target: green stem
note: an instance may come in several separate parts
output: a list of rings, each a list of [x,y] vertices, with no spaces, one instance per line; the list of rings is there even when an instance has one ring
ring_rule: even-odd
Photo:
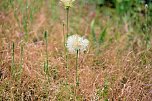
[[[28,24],[28,1],[26,1],[26,7],[25,16],[23,20],[24,20],[24,26],[25,36],[25,40],[28,41],[28,36],[29,38],[28,33],[28,28],[27,30]]]
[[[149,47],[150,37],[148,33],[148,4],[145,5],[146,18],[146,43],[147,49]]]
[[[65,43],[66,39],[66,36],[64,34],[64,23],[63,26],[63,30],[64,42],[64,46],[66,57],[66,84],[68,84],[68,56],[66,46],[66,41]]]
[[[66,47],[66,42],[64,46],[65,46],[65,54],[66,54],[66,86],[68,84],[68,51]],[[69,16],[69,8],[66,8],[67,11],[67,33],[65,38],[66,41],[68,37],[69,29],[68,29],[68,20],[70,19],[68,17]],[[64,29],[64,28],[63,28]],[[64,31],[64,30],[63,31]],[[63,32],[64,33],[64,32]]]
[[[46,53],[46,62],[44,68],[45,73],[48,74],[48,34],[46,30],[44,34],[46,46],[45,48],[47,49],[45,49]]]
[[[68,22],[69,18],[69,8],[66,8],[67,12],[67,38],[69,33],[69,27],[68,29],[69,24],[69,20]]]
[[[66,55],[66,86],[68,83],[68,52],[67,48],[65,49]]]
[[[78,58],[79,50],[77,50],[76,61],[76,86],[80,85],[79,84],[78,77]]]
[[[75,81],[76,79],[75,92],[75,101],[77,100],[77,87],[79,86],[78,73],[78,60],[79,50],[77,50],[76,59],[76,76]]]
[[[64,42],[64,49],[66,49],[66,45],[65,44],[66,44],[65,42],[66,40],[64,32],[65,34],[64,29],[65,24],[63,22],[63,32]]]
[[[14,76],[14,72],[15,66],[14,59],[15,61],[14,56],[15,45],[13,41],[12,48],[12,61],[11,72],[13,78]]]
[[[21,50],[20,55],[21,53],[20,60],[20,80],[21,78],[22,71],[23,59],[23,45],[21,43]]]

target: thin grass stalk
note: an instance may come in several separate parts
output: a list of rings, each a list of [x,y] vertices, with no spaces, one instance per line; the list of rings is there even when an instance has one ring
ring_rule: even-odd
[[[12,46],[12,59],[11,72],[12,78],[14,78],[15,68],[15,56],[14,58],[15,51],[14,53],[15,49],[15,43],[13,41]]]
[[[25,33],[25,40],[28,41],[28,36],[29,38],[28,33],[28,28],[27,30],[28,24],[28,1],[26,1],[25,16],[23,18],[23,25]]]
[[[23,66],[23,45],[21,43],[21,45],[20,58],[20,80],[21,78],[21,77],[23,69],[22,64]]]
[[[44,61],[44,71],[46,74],[46,61]]]
[[[76,59],[76,69],[75,82],[76,80],[75,89],[75,101],[77,101],[77,89],[79,85],[78,72],[78,62],[79,50],[77,50]]]

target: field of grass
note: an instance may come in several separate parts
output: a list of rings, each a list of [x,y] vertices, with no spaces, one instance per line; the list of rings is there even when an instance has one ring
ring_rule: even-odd
[[[109,2],[105,0],[75,0],[70,8],[66,9],[60,0],[0,0],[0,101],[151,101],[152,99],[152,3],[145,4],[139,0],[110,0],[113,2]],[[68,37],[77,34],[89,40],[89,45],[84,53],[71,54],[66,47],[66,42]]]

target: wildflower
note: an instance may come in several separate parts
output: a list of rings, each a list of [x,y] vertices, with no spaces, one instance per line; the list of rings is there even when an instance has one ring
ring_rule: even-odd
[[[70,8],[71,6],[72,8],[72,3],[76,0],[59,0],[62,2],[66,9]]]
[[[67,40],[67,46],[66,46],[69,52],[72,53],[76,54],[77,50],[78,51],[82,53],[87,50],[88,44],[89,46],[89,41],[88,40],[83,38],[84,37],[80,37],[79,35],[71,35],[73,36],[69,36]]]

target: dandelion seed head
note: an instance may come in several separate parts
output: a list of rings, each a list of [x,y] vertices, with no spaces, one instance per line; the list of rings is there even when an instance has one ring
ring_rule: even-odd
[[[78,51],[77,50],[79,50],[79,52],[84,53],[82,52],[86,51],[89,44],[89,41],[88,40],[83,38],[83,37],[78,36],[80,35],[71,35],[73,36],[69,36],[67,40],[67,46],[66,46],[69,52],[74,54]]]

